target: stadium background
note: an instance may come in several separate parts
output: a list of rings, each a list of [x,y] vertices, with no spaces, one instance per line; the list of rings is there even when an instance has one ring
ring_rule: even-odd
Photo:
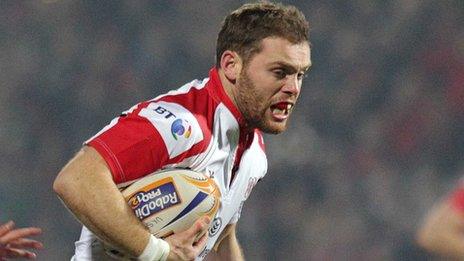
[[[462,174],[464,145],[464,1],[401,0],[379,1],[315,1],[288,1],[302,9],[312,24],[313,68],[305,81],[300,100],[288,131],[281,136],[265,136],[270,163],[268,176],[258,185],[245,205],[243,215],[238,227],[240,240],[248,260],[328,260],[420,260],[426,257],[412,242],[413,233],[426,210],[449,190]],[[243,1],[0,1],[0,222],[15,219],[19,226],[37,225],[44,229],[43,239],[46,249],[39,252],[39,260],[67,260],[72,254],[74,241],[78,238],[80,226],[52,192],[52,181],[60,169],[80,147],[82,142],[94,134],[121,112],[139,101],[148,99],[196,78],[205,78],[214,61],[215,39],[222,19],[229,11],[238,7]]]

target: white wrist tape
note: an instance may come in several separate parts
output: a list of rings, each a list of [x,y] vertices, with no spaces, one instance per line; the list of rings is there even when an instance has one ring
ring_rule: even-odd
[[[147,245],[142,253],[137,259],[141,261],[166,261],[168,256],[170,252],[170,248],[169,244],[165,241],[161,239],[159,239],[152,235],[150,235],[149,241]]]

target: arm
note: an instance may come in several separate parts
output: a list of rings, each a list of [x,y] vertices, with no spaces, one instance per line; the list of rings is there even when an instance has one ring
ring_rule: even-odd
[[[444,200],[434,207],[430,211],[426,216],[424,221],[417,233],[417,241],[420,246],[429,251],[443,256],[464,259],[464,213],[454,207],[449,200]]]
[[[111,173],[104,160],[94,148],[85,146],[60,172],[54,182],[53,187],[55,191],[64,203],[75,216],[81,222],[93,232],[97,237],[106,242],[133,256],[139,256],[143,251],[149,240],[150,234],[132,212],[113,181]]]
[[[68,163],[58,175],[53,185],[54,189],[64,203],[76,217],[81,222],[95,234],[100,239],[124,252],[138,258],[142,253],[147,253],[146,248],[149,242],[153,242],[150,234],[144,225],[137,219],[113,181],[111,173],[104,160],[95,149],[86,146]],[[195,243],[196,236],[205,232],[208,228],[209,218],[201,218],[186,231],[174,234],[164,239],[170,246],[168,260],[188,260],[198,255],[206,243],[206,236]]]
[[[39,242],[38,241],[26,238],[27,237],[33,236],[37,235],[41,233],[41,228],[31,227],[16,229],[14,227],[14,222],[10,221],[0,226],[0,260],[7,260],[3,258],[25,258],[34,259],[36,258],[36,254],[32,252],[24,249],[29,248],[40,249],[44,246]]]
[[[221,260],[221,261],[225,260],[230,261],[241,261],[245,260],[243,253],[237,239],[236,234],[236,223],[234,224],[229,224],[224,230],[221,234],[215,246],[213,251],[207,256],[207,261]]]

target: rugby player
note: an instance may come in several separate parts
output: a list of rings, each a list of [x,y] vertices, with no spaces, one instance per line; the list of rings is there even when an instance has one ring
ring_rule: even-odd
[[[116,260],[122,253],[138,260],[201,260],[206,257],[210,260],[243,260],[243,255],[236,236],[236,226],[244,202],[255,185],[267,173],[267,161],[262,133],[278,134],[286,130],[289,118],[297,101],[305,73],[311,67],[309,36],[309,25],[302,12],[295,7],[265,2],[244,5],[226,16],[217,39],[216,64],[205,79],[191,81],[178,89],[136,105],[124,112],[86,142],[83,148],[61,171],[54,182],[54,189],[64,203],[84,226],[72,260]],[[213,220],[202,217],[189,229],[162,239],[153,237],[134,215],[118,189],[160,169],[176,167],[186,168],[211,174],[221,191],[221,207]],[[115,247],[118,251],[107,251],[105,243]],[[195,241],[195,235],[208,231],[200,240]]]

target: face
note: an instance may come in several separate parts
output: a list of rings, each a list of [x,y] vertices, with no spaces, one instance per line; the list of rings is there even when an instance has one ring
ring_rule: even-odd
[[[305,73],[311,65],[309,44],[305,42],[297,44],[294,44],[283,38],[270,37],[262,40],[262,51],[252,56],[246,65],[241,69],[239,77],[237,79],[235,100],[237,105],[248,124],[252,128],[258,128],[266,133],[278,134],[286,130],[289,117],[300,93],[303,78]]]

